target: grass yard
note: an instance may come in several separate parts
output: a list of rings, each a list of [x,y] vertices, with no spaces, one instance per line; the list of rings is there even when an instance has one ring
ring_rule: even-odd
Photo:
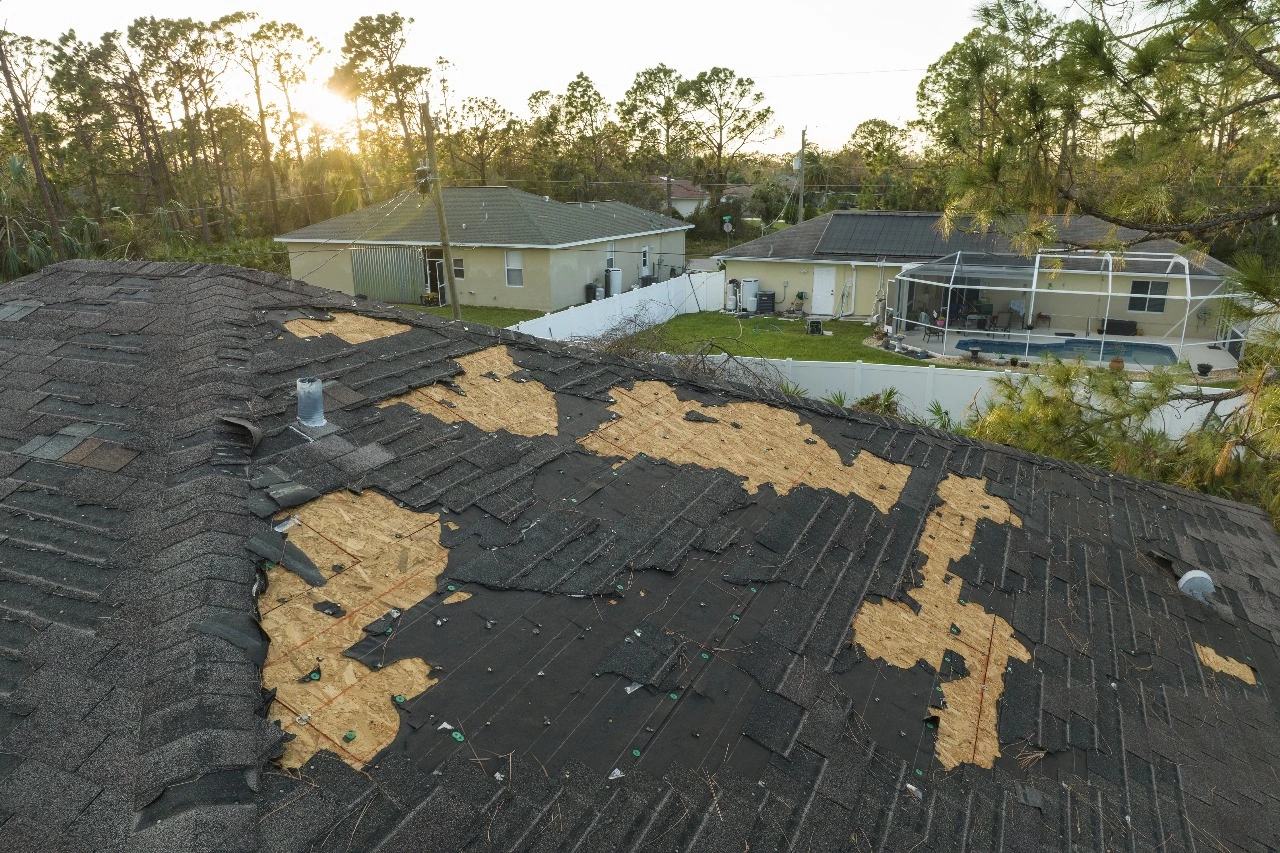
[[[504,328],[526,320],[544,316],[545,312],[527,309],[462,305],[461,310],[462,320],[495,327]],[[410,304],[400,306],[446,318],[452,318],[452,308],[448,306],[436,306],[432,307]]]
[[[711,312],[678,315],[661,328],[661,347],[663,351],[684,354],[691,353],[711,339],[733,355],[820,361],[855,361],[922,366],[929,363],[862,344],[872,330],[862,322],[824,321],[824,330],[834,332],[832,336],[810,336],[805,333],[806,324],[800,320],[784,320],[774,317],[756,317],[740,320],[730,315]]]

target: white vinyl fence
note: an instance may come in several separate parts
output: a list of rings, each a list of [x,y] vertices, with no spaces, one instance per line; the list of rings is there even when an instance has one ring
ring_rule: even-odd
[[[624,322],[634,321],[639,326],[652,326],[666,321],[677,315],[705,311],[721,311],[724,307],[725,273],[692,272],[647,287],[629,291],[516,324],[509,328],[530,335],[560,341],[596,337]]]
[[[995,379],[994,372],[929,366],[898,365],[858,362],[824,362],[783,359],[737,358],[759,376],[787,382],[801,389],[804,396],[819,399],[841,391],[848,402],[896,388],[903,408],[914,415],[924,416],[935,400],[956,420],[962,420],[973,412],[976,405],[987,405],[990,401]],[[1188,404],[1175,404],[1157,411],[1150,426],[1162,430],[1172,438],[1179,438],[1198,425],[1207,410],[1203,406],[1192,410]],[[1219,412],[1224,415],[1238,405],[1238,400],[1219,406]]]

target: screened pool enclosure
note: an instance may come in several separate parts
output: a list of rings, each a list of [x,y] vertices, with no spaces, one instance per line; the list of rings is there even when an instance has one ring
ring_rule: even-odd
[[[905,343],[945,356],[968,356],[975,350],[988,357],[1008,356],[1036,359],[1052,353],[1062,358],[1108,362],[1119,357],[1132,369],[1175,363],[1210,364],[1213,369],[1235,368],[1247,330],[1231,323],[1223,309],[1232,297],[1226,281],[1179,254],[1133,252],[1121,255],[1104,252],[1043,252],[1033,256],[963,252],[903,268],[887,298],[894,311],[892,325]]]

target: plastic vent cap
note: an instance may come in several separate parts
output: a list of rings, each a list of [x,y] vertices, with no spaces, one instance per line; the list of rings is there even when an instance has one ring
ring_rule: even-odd
[[[1181,576],[1178,582],[1178,586],[1181,592],[1201,601],[1215,592],[1215,586],[1210,575],[1202,570],[1189,570]]]

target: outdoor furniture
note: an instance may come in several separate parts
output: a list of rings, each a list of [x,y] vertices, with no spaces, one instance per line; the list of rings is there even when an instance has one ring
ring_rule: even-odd
[[[1009,336],[1011,321],[1012,323],[1013,312],[1009,311],[1002,311],[997,314],[994,320],[989,326],[989,330],[997,334],[1005,337]]]
[[[1124,320],[1105,318],[1098,330],[1098,334],[1136,336],[1137,332],[1137,322],[1133,320]]]

